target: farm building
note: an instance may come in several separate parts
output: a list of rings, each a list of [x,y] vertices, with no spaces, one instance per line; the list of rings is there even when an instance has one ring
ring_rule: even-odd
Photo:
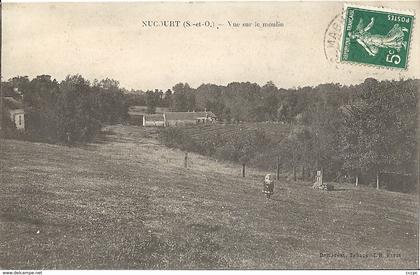
[[[128,115],[129,113],[130,123],[135,125],[150,126],[172,126],[192,124],[199,124],[212,123],[216,121],[216,117],[213,112],[206,111],[204,112],[169,112],[169,108],[161,107],[156,107],[156,114],[147,114],[147,106],[131,106],[130,105]]]
[[[130,124],[137,125],[144,125],[143,122],[143,117],[144,115],[148,115],[148,110],[147,106],[143,106],[138,105],[134,106],[130,106],[128,111],[129,119]],[[156,107],[155,114],[162,114],[165,112],[169,111],[169,108],[165,107]]]
[[[161,126],[161,127],[165,126],[164,117],[164,115],[162,114],[146,114],[144,115],[143,116],[143,126]]]
[[[181,125],[207,123],[214,123],[216,120],[216,116],[211,112],[165,112],[164,115],[164,121],[165,126],[174,126]]]
[[[5,109],[7,112],[9,116],[11,121],[14,122],[15,125],[18,130],[25,130],[25,113],[23,108],[23,104],[19,101],[11,97],[8,96],[3,98],[4,99],[4,103]]]

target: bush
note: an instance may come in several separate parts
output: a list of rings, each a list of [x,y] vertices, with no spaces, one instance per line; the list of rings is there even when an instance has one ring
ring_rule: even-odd
[[[182,150],[194,152],[205,155],[214,157],[218,159],[246,163],[259,151],[263,150],[263,147],[268,145],[267,139],[261,130],[248,130],[240,128],[229,136],[223,135],[222,130],[215,129],[215,133],[195,134],[191,134],[191,127],[169,127],[163,129],[160,133],[160,138],[163,144],[169,147],[178,148]],[[197,130],[205,129],[196,127]]]
[[[160,133],[160,138],[162,142],[163,143],[167,146],[173,148],[180,148],[178,149],[194,152],[201,153],[205,152],[203,146],[197,143],[188,135],[180,128],[172,127],[167,127],[169,128],[164,128]]]
[[[416,188],[417,182],[415,177],[411,175],[406,175],[394,173],[382,173],[380,176],[380,188],[385,189],[390,191],[403,192],[407,193],[409,192],[413,192]]]

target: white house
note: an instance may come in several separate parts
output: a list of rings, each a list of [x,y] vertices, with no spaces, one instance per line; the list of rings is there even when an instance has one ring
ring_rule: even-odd
[[[143,116],[143,126],[158,126],[163,127],[165,124],[164,119],[164,115],[162,114],[146,114],[144,115]]]
[[[4,97],[4,101],[5,107],[9,115],[10,119],[15,125],[18,130],[25,130],[25,112],[23,108],[23,104],[12,97],[6,96],[8,97]]]
[[[25,130],[25,113],[23,109],[17,109],[13,110],[10,110],[9,112],[11,120],[15,123],[16,128],[19,130]]]
[[[146,117],[144,120],[144,116],[148,116],[148,106],[134,105],[130,106],[128,111],[129,119],[130,124],[137,125],[145,125],[143,121],[154,121],[153,117]],[[164,112],[169,111],[169,108],[165,107],[156,107],[155,114],[159,114],[163,115]],[[147,123],[148,125],[146,126],[155,126],[153,125],[149,125],[154,123]]]

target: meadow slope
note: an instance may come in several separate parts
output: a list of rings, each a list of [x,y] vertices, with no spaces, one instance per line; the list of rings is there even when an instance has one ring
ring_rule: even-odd
[[[261,193],[261,184],[264,174],[271,171],[247,170],[248,177],[240,178],[241,167],[236,164],[219,162],[193,153],[189,153],[189,168],[183,168],[184,152],[162,146],[154,137],[153,131],[139,127],[119,125],[108,127],[106,136],[94,143],[79,147],[74,147],[0,139],[0,269],[169,269],[227,268],[244,269],[383,268],[416,269],[418,265],[418,196],[347,185],[336,185],[337,192],[325,192],[313,190],[310,183],[292,182],[282,179],[277,183],[273,200],[266,200]],[[320,253],[342,253],[344,257],[320,257]],[[374,258],[374,253],[382,253],[383,257]]]

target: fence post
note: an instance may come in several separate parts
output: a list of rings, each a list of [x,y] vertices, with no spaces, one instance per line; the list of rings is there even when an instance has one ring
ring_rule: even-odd
[[[302,180],[305,180],[305,168],[303,164],[302,167]]]
[[[245,177],[245,163],[243,163],[242,172],[242,177]]]
[[[188,164],[188,152],[185,153],[184,162],[184,167],[187,168]]]
[[[355,186],[357,187],[358,186],[359,178],[357,174],[356,179]]]
[[[70,144],[70,132],[66,132],[66,138],[67,144]]]
[[[280,158],[278,155],[277,160],[277,180],[279,180],[280,168]]]
[[[379,190],[379,172],[377,172],[376,177],[376,189]]]

